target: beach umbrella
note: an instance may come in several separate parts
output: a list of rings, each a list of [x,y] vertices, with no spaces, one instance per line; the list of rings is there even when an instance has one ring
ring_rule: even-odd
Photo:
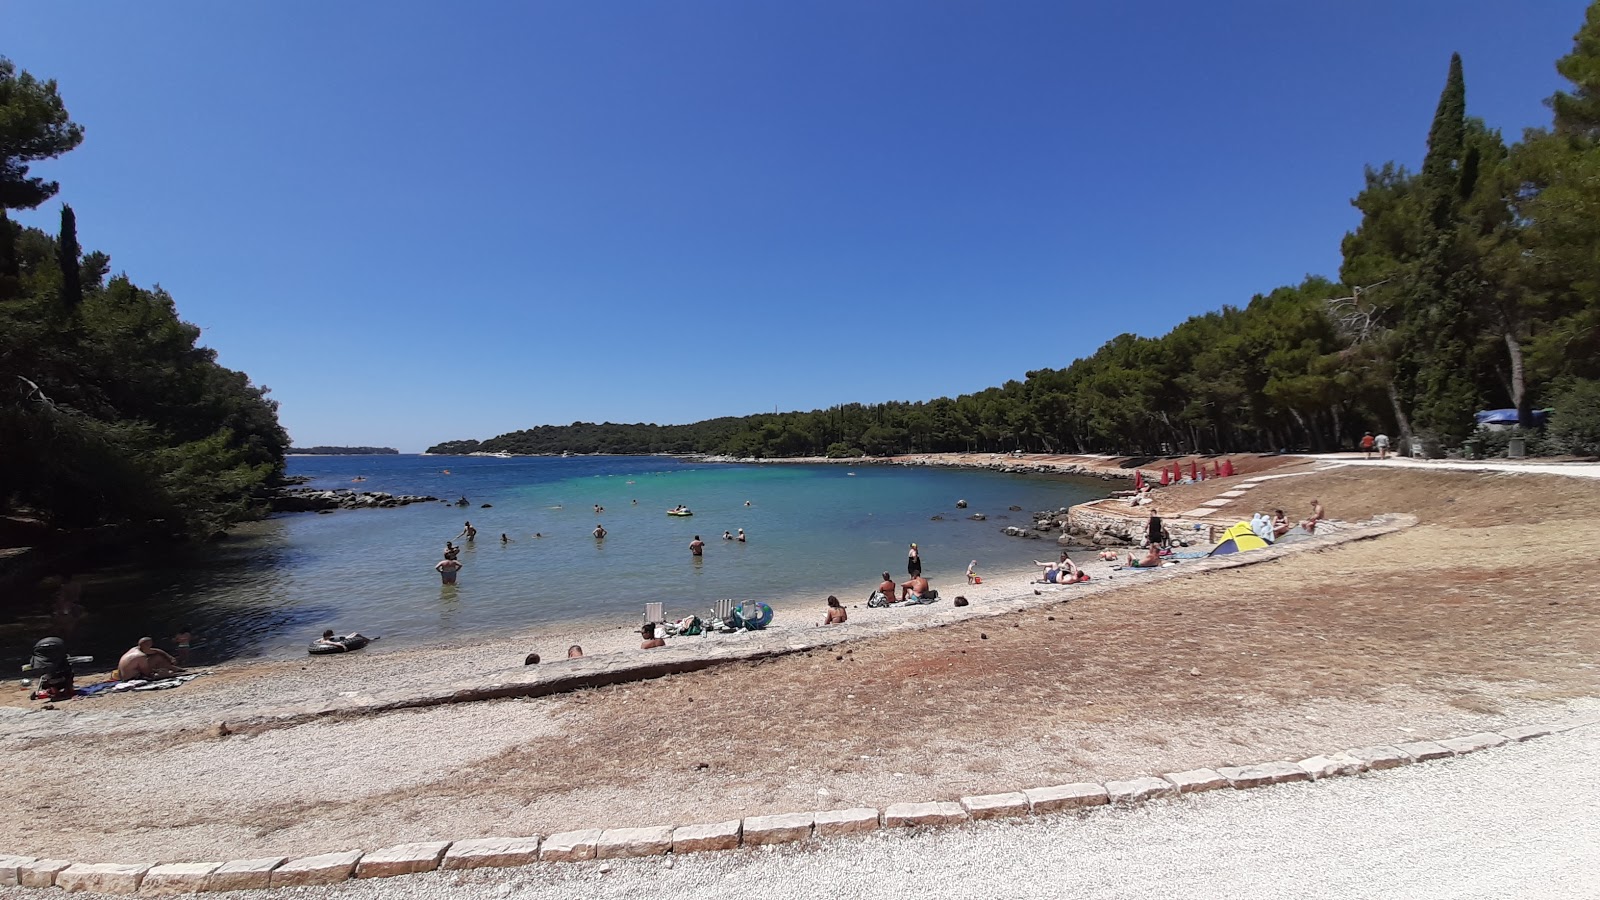
[[[1222,473],[1224,477],[1232,477],[1235,473],[1231,459],[1224,459],[1222,466]]]
[[[1139,491],[1143,489],[1144,485],[1142,470],[1136,470],[1133,488],[1135,491]]]
[[[1160,483],[1163,487],[1169,484],[1169,471],[1165,463],[1163,464],[1161,470],[1160,479]]]
[[[1191,459],[1189,476],[1192,481],[1199,481],[1200,477],[1197,471],[1195,461]]]

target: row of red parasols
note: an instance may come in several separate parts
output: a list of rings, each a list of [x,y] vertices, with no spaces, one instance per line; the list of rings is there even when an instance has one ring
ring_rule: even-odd
[[[1188,477],[1192,481],[1202,481],[1207,479],[1233,476],[1235,472],[1231,459],[1225,459],[1213,463],[1209,474],[1204,466],[1198,465],[1195,460],[1190,460]],[[1182,481],[1184,476],[1180,462],[1173,462],[1169,470],[1166,464],[1162,465],[1159,481],[1162,486]],[[1142,490],[1145,485],[1144,473],[1140,470],[1136,470],[1134,482],[1134,490]]]

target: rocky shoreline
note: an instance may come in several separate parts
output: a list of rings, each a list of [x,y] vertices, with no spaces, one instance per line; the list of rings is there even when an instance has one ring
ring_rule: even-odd
[[[376,491],[359,491],[348,489],[320,489],[297,487],[282,488],[270,498],[272,512],[329,512],[340,509],[394,508],[420,502],[439,502],[439,498],[433,496],[413,495],[398,495]]]

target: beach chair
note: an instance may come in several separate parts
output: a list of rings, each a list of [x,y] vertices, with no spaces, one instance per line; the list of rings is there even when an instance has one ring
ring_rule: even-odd
[[[665,622],[665,618],[663,610],[663,602],[645,602],[644,621],[645,624],[653,624]]]
[[[731,618],[733,613],[733,609],[736,604],[734,600],[730,598],[716,601],[712,611],[715,619],[720,622],[725,622]]]

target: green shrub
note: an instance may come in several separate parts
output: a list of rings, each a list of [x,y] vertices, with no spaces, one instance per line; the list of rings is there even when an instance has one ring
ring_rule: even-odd
[[[1548,432],[1549,438],[1562,452],[1587,456],[1600,455],[1600,381],[1583,379],[1568,382],[1552,396],[1552,413]]]

